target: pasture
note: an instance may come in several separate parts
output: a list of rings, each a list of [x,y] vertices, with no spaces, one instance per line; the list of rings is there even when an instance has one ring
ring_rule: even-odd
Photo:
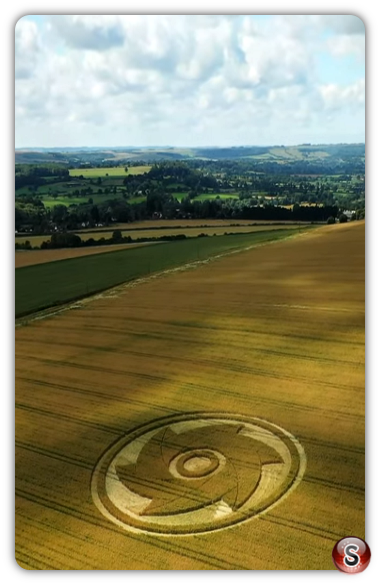
[[[115,167],[87,168],[83,168],[69,169],[70,176],[75,177],[91,178],[106,177],[124,177],[128,175],[137,175],[141,174],[146,173],[152,168],[148,165],[141,165],[139,166],[134,166],[128,167],[128,173],[125,172],[125,166]]]
[[[197,196],[193,198],[193,201],[202,201],[220,199],[239,199],[238,193],[224,193],[205,193]],[[182,191],[173,193],[173,197],[175,197],[178,201],[182,201],[184,198],[188,197],[189,193]]]
[[[225,193],[207,194],[203,194],[199,195],[194,198],[194,201],[202,201],[220,199],[226,200],[227,199],[239,199],[239,197],[238,193],[234,193],[230,192],[232,193]]]
[[[324,226],[296,237],[240,252],[198,267],[116,290],[61,313],[16,328],[16,560],[24,569],[162,569],[334,570],[330,554],[336,541],[347,534],[365,538],[364,513],[365,498],[364,307],[365,230],[363,222]],[[164,418],[217,412],[229,417],[257,417],[282,428],[296,438],[306,454],[306,468],[302,479],[285,500],[246,521],[215,532],[174,536],[131,531],[102,513],[94,497],[94,472],[113,444],[146,425],[162,426]],[[160,495],[165,487],[154,480],[159,457],[136,489],[153,489]],[[169,514],[168,523],[176,520]],[[143,518],[144,511],[134,515]]]
[[[50,209],[57,205],[63,205],[67,207],[74,205],[79,205],[88,203],[90,196],[94,205],[104,204],[105,201],[110,198],[110,195],[100,194],[95,192],[90,195],[83,197],[68,196],[68,193],[56,197],[45,195],[41,198],[45,207]],[[115,199],[120,199],[121,197],[120,193],[116,193],[114,196]]]

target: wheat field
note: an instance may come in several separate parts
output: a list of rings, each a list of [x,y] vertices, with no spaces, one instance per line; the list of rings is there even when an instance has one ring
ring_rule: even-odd
[[[334,570],[330,554],[337,539],[352,534],[364,539],[365,392],[364,387],[364,306],[365,230],[364,221],[322,227],[295,237],[219,258],[191,270],[170,273],[112,291],[60,313],[16,327],[16,560],[25,569],[306,569]],[[177,535],[130,530],[103,514],[91,489],[105,455],[127,437],[138,438],[152,428],[161,429],[167,417],[195,417],[196,413],[221,413],[218,420],[263,420],[267,430],[282,428],[301,446],[305,456],[305,471],[286,498],[241,522],[206,532]],[[212,464],[212,474],[218,465],[208,431],[203,433],[197,457],[181,461],[183,475]],[[158,460],[152,451],[146,455],[149,465],[143,469],[145,496],[160,494],[161,485],[156,481]],[[234,458],[240,449],[235,434],[231,443],[225,440],[224,448],[236,447]],[[166,513],[173,514],[177,503],[165,498]],[[251,462],[244,461],[244,471],[254,472]],[[276,466],[275,455],[269,453],[269,463]],[[121,464],[119,475],[127,473]]]

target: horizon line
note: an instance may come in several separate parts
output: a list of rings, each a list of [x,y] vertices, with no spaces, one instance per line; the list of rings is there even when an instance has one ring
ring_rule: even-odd
[[[142,146],[125,145],[117,146],[111,146],[107,145],[99,146],[90,146],[86,145],[76,146],[35,146],[15,147],[15,151],[26,150],[48,150],[81,149],[135,149],[139,150],[144,149],[156,149],[160,148],[179,149],[188,149],[192,150],[199,149],[215,149],[238,148],[264,148],[277,147],[286,148],[304,146],[322,146],[345,145],[365,145],[365,141],[353,142],[320,142],[316,143],[310,142],[306,142],[295,144],[274,144],[260,145],[256,144],[242,145],[229,145],[219,146],[215,145],[201,146],[180,146],[164,145]]]

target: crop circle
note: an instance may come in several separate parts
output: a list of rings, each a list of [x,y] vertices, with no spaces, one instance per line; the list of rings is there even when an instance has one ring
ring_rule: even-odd
[[[133,430],[109,447],[96,466],[92,477],[91,490],[94,503],[103,515],[125,530],[166,536],[208,532],[227,528],[258,516],[281,502],[301,481],[306,465],[306,456],[298,440],[281,427],[259,418],[225,413],[198,412],[172,416],[158,419]]]

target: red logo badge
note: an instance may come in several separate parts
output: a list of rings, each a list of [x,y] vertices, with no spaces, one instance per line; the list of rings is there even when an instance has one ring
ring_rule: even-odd
[[[366,542],[359,538],[353,536],[349,536],[342,539],[335,544],[332,554],[333,561],[336,567],[341,571],[347,573],[358,573],[363,571],[368,567],[371,556],[371,552],[369,547]]]

